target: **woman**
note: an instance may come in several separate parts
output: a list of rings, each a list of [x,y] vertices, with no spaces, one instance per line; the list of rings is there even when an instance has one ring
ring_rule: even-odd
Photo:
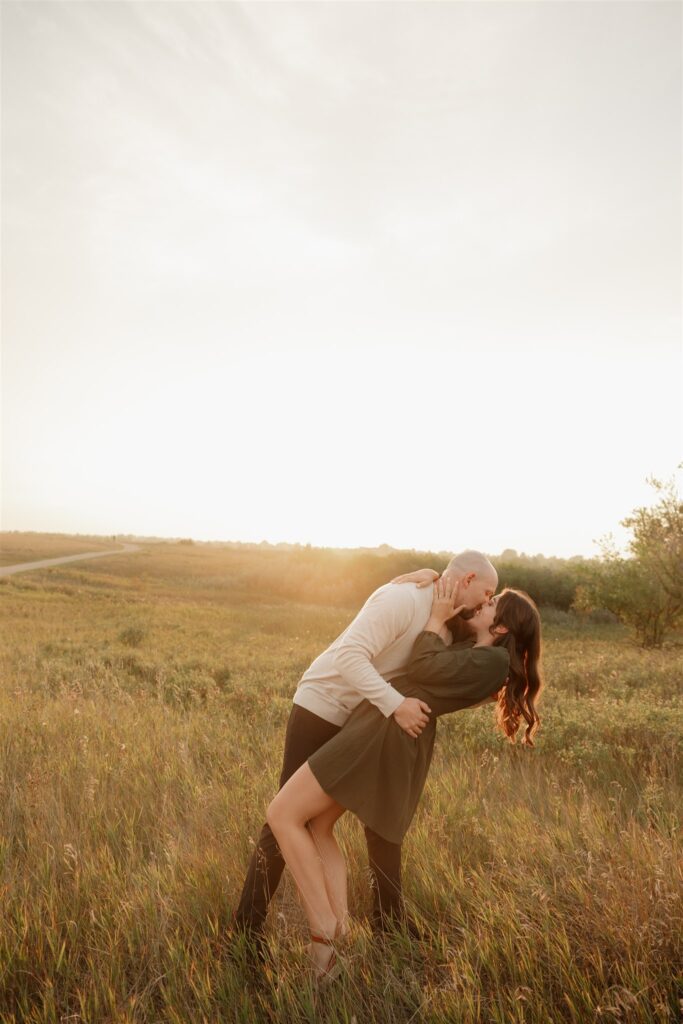
[[[425,700],[433,711],[428,724],[418,738],[413,738],[366,700],[356,707],[342,729],[291,776],[268,807],[266,818],[299,889],[311,930],[310,954],[320,977],[330,978],[339,972],[333,941],[347,932],[346,863],[333,835],[334,824],[347,808],[388,841],[400,843],[413,817],[431,761],[437,716],[497,700],[497,723],[512,743],[523,715],[528,725],[523,742],[533,747],[532,736],[540,723],[533,704],[542,687],[540,672],[540,618],[535,604],[525,593],[508,589],[490,600],[468,622],[473,639],[453,645],[446,623],[463,609],[454,607],[450,581],[436,580],[430,618],[414,645],[407,676],[391,682],[401,693]]]

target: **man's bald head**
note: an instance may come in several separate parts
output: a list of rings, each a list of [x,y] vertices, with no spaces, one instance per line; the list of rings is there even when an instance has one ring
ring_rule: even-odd
[[[459,578],[468,573],[474,573],[478,576],[494,580],[497,586],[498,578],[496,569],[487,557],[481,552],[474,550],[467,550],[453,556],[444,571],[455,578]]]
[[[465,605],[470,610],[475,610],[492,597],[498,584],[498,577],[496,569],[485,555],[475,550],[467,550],[453,556],[442,574],[449,577],[453,583],[457,583],[456,594],[456,603]]]

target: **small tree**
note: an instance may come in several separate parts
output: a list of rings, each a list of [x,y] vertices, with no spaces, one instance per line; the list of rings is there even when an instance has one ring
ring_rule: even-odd
[[[673,608],[683,610],[683,503],[677,493],[674,479],[664,483],[651,476],[648,481],[655,489],[660,497],[656,505],[650,508],[637,508],[621,524],[632,530],[633,536],[630,545],[631,552],[660,584],[662,588],[671,599]],[[683,468],[683,462],[678,468]]]
[[[677,628],[683,621],[683,503],[677,493],[674,479],[663,483],[652,476],[648,481],[660,497],[654,506],[637,508],[620,523],[633,533],[628,545],[631,557],[623,558],[617,551],[611,536],[600,541],[601,561],[581,568],[583,581],[577,590],[574,606],[578,611],[589,611],[596,607],[604,607],[615,613],[624,623],[633,627],[642,647],[660,647],[666,634]]]

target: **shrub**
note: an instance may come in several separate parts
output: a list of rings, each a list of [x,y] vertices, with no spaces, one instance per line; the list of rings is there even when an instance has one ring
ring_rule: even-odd
[[[618,553],[610,536],[601,540],[602,557],[600,561],[580,567],[582,581],[577,590],[574,605],[577,611],[591,612],[598,608],[609,609],[623,622],[633,628],[642,646],[648,648],[661,647],[664,638],[683,622],[683,504],[677,494],[673,480],[666,485],[651,477],[650,482],[660,496],[656,505],[636,509],[620,523],[632,531],[629,547],[630,557],[623,557]]]
[[[136,647],[140,645],[148,633],[144,628],[137,626],[129,626],[119,632],[118,637],[119,641],[131,647]]]

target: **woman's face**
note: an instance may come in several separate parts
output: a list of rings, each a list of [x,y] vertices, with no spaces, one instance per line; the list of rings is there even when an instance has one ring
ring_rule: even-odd
[[[494,621],[496,610],[496,605],[501,595],[495,595],[488,600],[473,616],[469,621],[470,626],[478,632],[488,632]]]

